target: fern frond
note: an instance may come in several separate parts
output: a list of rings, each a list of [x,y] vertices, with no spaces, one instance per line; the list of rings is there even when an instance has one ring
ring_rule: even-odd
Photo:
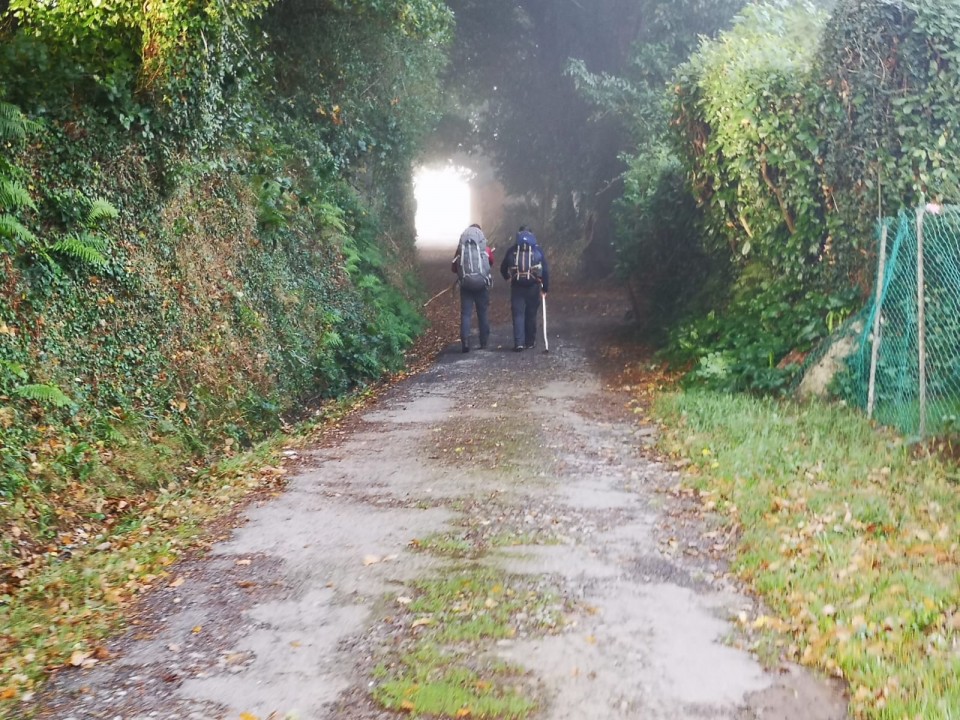
[[[68,235],[57,242],[50,248],[52,252],[67,256],[86,264],[98,267],[103,267],[107,265],[107,261],[97,243],[99,239],[89,234],[85,233],[81,235],[75,234]]]
[[[322,200],[316,207],[322,225],[332,229],[340,233],[347,233],[347,228],[344,216],[344,211],[336,205]]]
[[[0,141],[18,140],[24,138],[28,130],[32,129],[34,124],[29,121],[17,107],[9,103],[4,102],[0,102]]]
[[[0,175],[0,208],[8,210],[14,210],[26,207],[36,210],[34,202],[28,191],[18,182],[9,180],[9,179]]]
[[[19,387],[13,390],[12,394],[17,397],[39,403],[40,404],[60,408],[74,405],[74,401],[55,385],[43,384],[27,384]]]
[[[7,238],[16,241],[16,245],[34,245],[36,242],[36,237],[23,225],[14,216],[7,214],[0,214],[0,238]]]
[[[334,331],[328,331],[322,336],[321,345],[326,348],[341,349],[344,347],[344,342],[342,336],[338,333]]]
[[[366,275],[355,281],[358,288],[369,290],[374,290],[382,286],[382,282],[376,275]]]
[[[91,203],[91,207],[87,216],[87,223],[92,226],[97,224],[100,220],[111,220],[119,217],[119,212],[116,207],[104,198],[96,198]]]
[[[127,444],[127,437],[110,424],[106,422],[97,427],[99,437],[113,445],[117,445],[122,446]]]
[[[21,364],[0,359],[0,367],[6,370],[21,380],[24,381],[28,379],[28,375]]]
[[[88,231],[83,230],[75,235],[85,244],[91,247],[101,253],[106,255],[108,247],[108,238]]]

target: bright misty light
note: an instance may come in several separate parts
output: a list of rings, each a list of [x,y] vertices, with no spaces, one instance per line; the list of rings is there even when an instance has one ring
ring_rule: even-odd
[[[414,185],[417,210],[415,219],[419,245],[445,245],[454,246],[463,230],[474,221],[470,218],[471,212],[471,195],[467,172],[459,168],[448,167],[441,169],[420,168],[415,177]]]

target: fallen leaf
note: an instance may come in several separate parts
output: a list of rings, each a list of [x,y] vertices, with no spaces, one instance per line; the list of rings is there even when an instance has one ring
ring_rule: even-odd
[[[201,624],[196,626],[192,628],[192,633],[196,635],[202,632],[202,628]]]
[[[396,598],[396,602],[401,605],[408,605],[413,602],[412,598],[404,596],[400,596]]]
[[[81,666],[90,657],[92,653],[88,651],[75,650],[71,655],[69,662],[69,664],[75,667]]]
[[[242,664],[247,661],[248,657],[249,657],[247,653],[239,652],[232,652],[223,656],[223,660],[227,665],[234,666]]]
[[[0,690],[0,700],[7,700],[15,698],[17,695],[17,690],[11,687],[7,687]]]
[[[250,713],[242,712],[240,715],[240,720],[259,720],[259,717]]]
[[[244,559],[236,560],[235,564],[239,566],[247,566],[251,565],[252,561],[251,559],[247,558]]]
[[[434,618],[427,617],[423,618],[420,618],[414,621],[411,625],[412,628],[415,628],[427,625],[433,624],[434,620],[432,619]]]
[[[413,702],[409,700],[403,700],[400,705],[400,709],[408,712],[412,712],[415,710],[415,706]]]
[[[169,588],[176,588],[181,586],[185,583],[185,579],[183,576],[179,576],[169,584]]]
[[[366,555],[363,559],[363,566],[369,566],[381,562],[381,557],[374,555]]]
[[[472,711],[468,706],[457,711],[454,718],[466,718],[472,716]]]

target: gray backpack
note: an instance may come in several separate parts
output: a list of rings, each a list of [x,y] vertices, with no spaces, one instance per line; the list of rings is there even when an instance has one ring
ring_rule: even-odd
[[[458,255],[459,259],[458,268],[458,275],[462,288],[471,291],[478,291],[490,286],[492,281],[491,269],[486,249],[486,240],[480,228],[469,227],[462,234],[459,241]]]

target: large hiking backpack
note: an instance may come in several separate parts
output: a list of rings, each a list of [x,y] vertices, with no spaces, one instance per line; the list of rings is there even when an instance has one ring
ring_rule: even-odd
[[[458,266],[458,276],[463,289],[474,291],[482,290],[490,285],[492,279],[489,258],[487,254],[485,237],[480,229],[475,227],[468,227],[460,237],[458,252],[459,261]]]
[[[543,257],[533,235],[527,231],[518,234],[517,247],[513,254],[509,270],[510,278],[520,285],[528,286],[540,283],[542,268]]]

